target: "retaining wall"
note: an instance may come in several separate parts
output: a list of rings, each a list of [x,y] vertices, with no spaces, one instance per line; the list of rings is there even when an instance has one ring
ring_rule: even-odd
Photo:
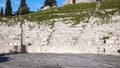
[[[85,54],[83,53],[92,54],[97,54],[116,55],[120,55],[120,27],[119,29],[120,23],[120,16],[116,16],[112,18],[111,17],[110,23],[108,23],[100,24],[103,23],[103,22],[96,18],[91,18],[89,21],[89,23],[82,23],[77,25],[73,27],[70,26],[73,24],[65,24],[61,21],[59,21],[55,23],[53,28],[51,28],[47,25],[39,25],[34,22],[30,22],[26,21],[23,25],[22,28],[23,30],[21,34],[21,30],[20,23],[17,23],[19,24],[9,26],[5,24],[1,24],[0,27],[0,53],[17,53],[21,52],[36,53],[78,53]],[[21,40],[23,45],[22,47],[21,45]],[[104,38],[107,37],[109,38]]]

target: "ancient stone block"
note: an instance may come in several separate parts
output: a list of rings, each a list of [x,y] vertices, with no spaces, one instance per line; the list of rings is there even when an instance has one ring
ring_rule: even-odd
[[[50,6],[46,6],[41,10],[45,10],[50,9]]]
[[[105,48],[103,47],[97,47],[97,52],[100,53],[105,53]]]
[[[107,41],[106,39],[106,44],[114,44],[115,42],[116,41],[112,39],[108,39]]]
[[[86,2],[95,2],[95,0],[65,0],[65,1],[64,5],[71,4],[79,3]]]

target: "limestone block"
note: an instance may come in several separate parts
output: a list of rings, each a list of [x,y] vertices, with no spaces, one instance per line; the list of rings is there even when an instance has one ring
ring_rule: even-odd
[[[40,53],[41,51],[40,50],[40,46],[34,45],[30,46],[26,46],[26,51],[29,53]]]
[[[46,6],[42,9],[40,10],[45,10],[50,9],[50,6]]]
[[[107,47],[106,50],[106,54],[109,55],[107,54],[112,55],[119,55],[118,51],[117,50],[119,49],[117,49],[113,47],[114,48]]]
[[[75,0],[75,3],[79,3],[86,2],[95,2],[95,0]],[[73,4],[73,0],[65,0],[65,1],[64,5],[71,4]]]
[[[19,46],[22,44],[20,42],[16,44]]]
[[[106,51],[105,47],[104,46],[101,46],[97,47],[97,53],[99,54],[107,52]]]
[[[116,40],[115,42],[116,44],[120,44],[120,40]]]
[[[87,45],[92,46],[93,42],[94,41],[89,41],[88,40]]]
[[[106,44],[114,44],[115,42],[116,41],[112,39],[108,39],[107,41],[106,39]]]
[[[13,43],[9,43],[9,46],[13,46],[14,44]]]

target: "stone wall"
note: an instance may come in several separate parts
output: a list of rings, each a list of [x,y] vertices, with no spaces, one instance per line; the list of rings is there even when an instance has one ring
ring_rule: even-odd
[[[73,27],[71,25],[73,24],[65,24],[61,21],[57,20],[59,21],[55,23],[53,28],[51,28],[47,25],[43,24],[44,25],[39,25],[35,23],[37,22],[31,22],[25,21],[22,28],[23,30],[22,34],[23,38],[22,37],[23,45],[25,46],[21,46],[21,30],[20,23],[16,24],[17,25],[7,26],[7,25],[2,23],[0,26],[0,53],[15,53],[19,52],[38,53],[72,53],[93,54],[97,54],[116,55],[120,55],[120,27],[119,29],[120,23],[120,16],[113,16],[109,21],[105,22],[98,18],[94,18],[92,16],[89,21],[89,23],[82,23],[77,25]]]
[[[2,46],[11,45],[9,46],[16,45],[21,45],[21,41],[20,43],[21,37],[21,31],[20,24],[11,26],[7,25],[4,23],[0,22],[0,45]]]
[[[95,2],[97,0],[75,0],[75,3],[79,3],[88,2]],[[73,4],[73,0],[65,0],[65,1],[64,5],[71,4]]]
[[[75,0],[75,3],[82,3],[91,2],[95,2],[97,0]],[[74,0],[65,0],[64,5],[73,4],[74,4],[73,1]],[[120,1],[118,0],[101,0],[104,1]]]

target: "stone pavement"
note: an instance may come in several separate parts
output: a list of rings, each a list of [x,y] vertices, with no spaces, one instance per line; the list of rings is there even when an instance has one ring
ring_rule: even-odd
[[[0,68],[120,68],[120,56],[112,56],[96,55],[91,55],[75,54],[12,54],[10,55],[0,55]]]

